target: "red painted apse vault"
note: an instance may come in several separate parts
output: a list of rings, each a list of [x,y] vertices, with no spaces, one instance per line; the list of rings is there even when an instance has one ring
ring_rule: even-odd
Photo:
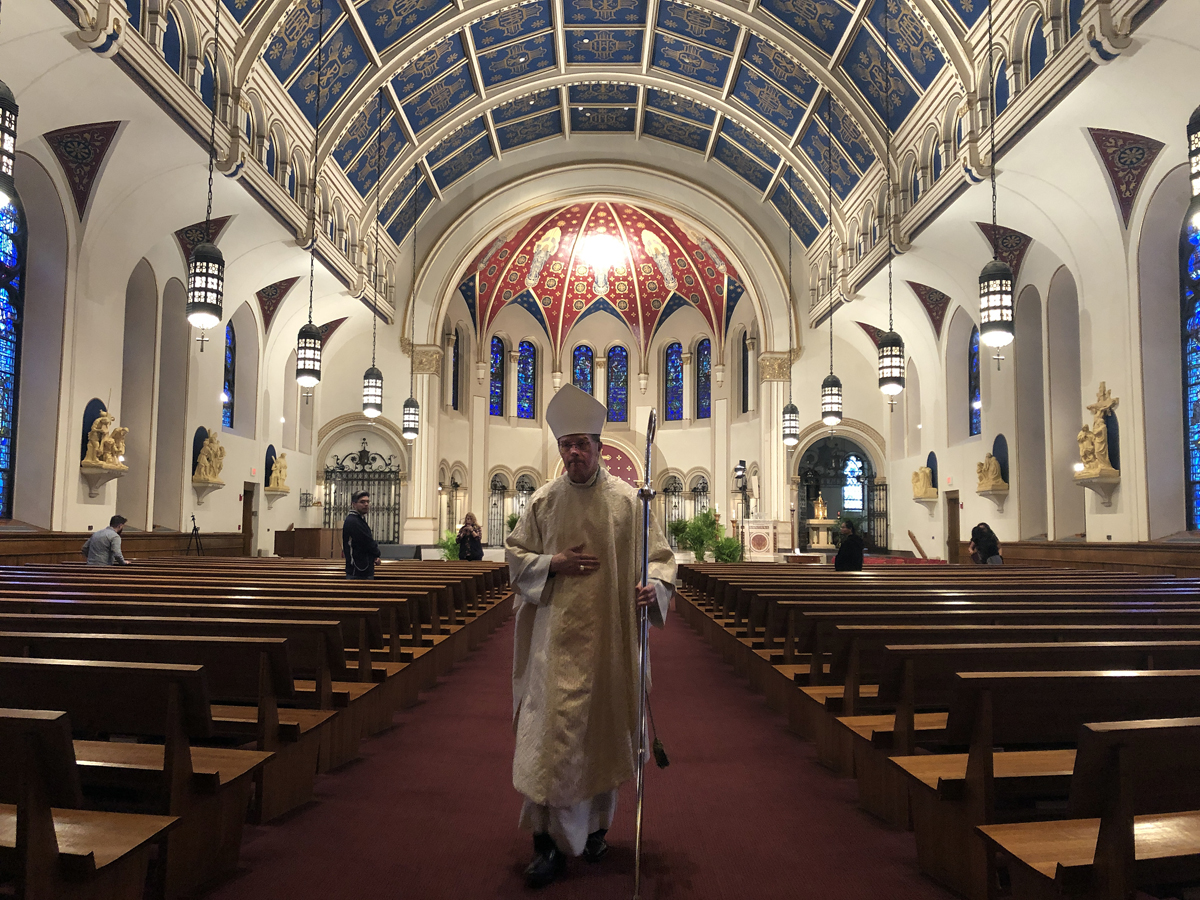
[[[719,347],[723,343],[733,309],[745,291],[732,261],[707,235],[663,212],[622,202],[584,201],[539,214],[495,238],[475,259],[459,289],[472,313],[477,333],[486,333],[504,306],[515,303],[528,311],[544,330],[557,356],[575,324],[594,314],[610,314],[627,325],[644,357],[658,327],[677,311],[691,305],[704,317]]]

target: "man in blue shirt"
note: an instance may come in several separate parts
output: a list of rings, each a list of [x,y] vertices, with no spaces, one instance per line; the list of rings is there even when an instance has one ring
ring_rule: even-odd
[[[80,550],[86,558],[88,566],[128,565],[121,552],[121,533],[127,520],[123,516],[115,515],[110,518],[109,526],[91,535]]]
[[[350,579],[373,579],[375,575],[375,566],[380,558],[379,548],[366,517],[369,507],[369,492],[360,490],[352,496],[352,506],[343,523],[343,551],[346,567],[346,577]]]

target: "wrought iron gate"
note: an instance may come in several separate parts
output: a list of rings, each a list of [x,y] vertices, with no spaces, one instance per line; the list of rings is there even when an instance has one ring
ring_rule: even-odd
[[[508,493],[508,486],[505,478],[500,475],[494,475],[491,482],[488,511],[488,527],[487,536],[489,546],[502,546],[505,535],[506,501]]]
[[[360,451],[334,458],[333,465],[325,468],[324,503],[324,528],[338,528],[351,508],[351,497],[360,490],[370,493],[370,508],[366,519],[378,544],[398,544],[400,540],[401,486],[399,465],[394,456],[385,457],[369,449],[364,437]]]
[[[681,480],[677,476],[672,476],[667,479],[660,493],[663,505],[662,520],[662,527],[666,532],[669,543],[673,551],[678,549],[677,543],[668,526],[672,522],[686,519],[687,517],[684,506],[683,485]]]
[[[888,502],[888,484],[875,484],[873,478],[866,484],[867,505],[865,529],[874,539],[875,548],[880,551],[889,549]]]

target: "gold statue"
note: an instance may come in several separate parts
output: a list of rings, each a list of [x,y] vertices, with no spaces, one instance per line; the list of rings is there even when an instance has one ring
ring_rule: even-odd
[[[1094,414],[1091,426],[1084,425],[1077,436],[1082,469],[1075,473],[1076,480],[1101,476],[1116,476],[1120,473],[1112,466],[1109,455],[1106,418],[1116,409],[1120,399],[1113,398],[1104,381],[1100,383],[1096,402],[1086,408]]]
[[[814,503],[814,517],[819,520],[826,520],[828,511],[827,505],[823,498],[822,494],[819,492],[817,500]]]
[[[275,459],[267,488],[267,490],[283,492],[289,492],[290,488],[286,483],[287,472],[288,466],[286,458],[286,453],[282,453]]]
[[[927,466],[922,466],[912,473],[912,480],[913,498],[918,500],[937,499],[938,495],[937,488],[933,483],[933,476],[932,469]]]
[[[121,426],[109,432],[116,419],[103,409],[93,422],[89,431],[85,456],[81,463],[81,468],[96,469],[128,470],[123,461],[126,435],[129,429]]]
[[[999,462],[991,453],[986,453],[984,461],[977,464],[977,492],[994,491],[1005,491],[1010,487],[1004,480]]]
[[[208,484],[224,484],[220,477],[226,450],[220,444],[217,434],[210,431],[203,444],[198,456],[195,470],[192,479],[193,483]]]

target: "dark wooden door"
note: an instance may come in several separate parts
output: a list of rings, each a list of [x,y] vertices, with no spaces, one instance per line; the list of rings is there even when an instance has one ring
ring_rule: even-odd
[[[955,491],[949,491],[945,493],[946,509],[946,559],[951,565],[959,563],[960,519],[959,492]]]
[[[254,512],[254,497],[256,485],[245,481],[242,498],[242,556],[253,556],[255,515]]]

